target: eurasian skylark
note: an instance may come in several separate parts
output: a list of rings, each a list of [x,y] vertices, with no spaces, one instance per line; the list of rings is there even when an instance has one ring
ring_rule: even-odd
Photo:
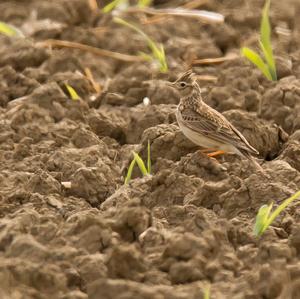
[[[176,81],[170,84],[180,93],[180,102],[177,108],[176,117],[180,128],[184,135],[194,143],[202,147],[218,151],[218,153],[235,153],[245,157],[249,158],[253,161],[251,154],[258,154],[257,150],[251,146],[244,136],[220,113],[209,106],[202,100],[201,91],[199,86],[195,79],[195,76],[191,70],[182,74]]]

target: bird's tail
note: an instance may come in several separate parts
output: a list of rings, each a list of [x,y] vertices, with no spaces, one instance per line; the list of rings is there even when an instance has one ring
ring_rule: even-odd
[[[254,165],[257,170],[265,176],[267,176],[266,172],[265,171],[262,167],[249,152],[243,152],[242,154]]]

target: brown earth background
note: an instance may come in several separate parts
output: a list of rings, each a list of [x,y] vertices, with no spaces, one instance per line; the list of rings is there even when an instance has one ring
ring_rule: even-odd
[[[90,299],[201,299],[206,286],[211,285],[211,299],[249,299],[300,298],[300,218],[299,201],[295,201],[277,219],[261,238],[254,237],[253,226],[256,213],[261,205],[272,202],[279,203],[300,189],[300,4],[299,0],[271,1],[272,40],[277,59],[279,82],[268,82],[256,68],[238,55],[242,44],[256,48],[263,0],[210,0],[199,2],[198,8],[220,13],[225,16],[225,24],[207,24],[195,19],[178,17],[139,26],[151,37],[164,45],[171,72],[164,75],[147,62],[126,62],[78,50],[43,47],[37,43],[49,39],[67,40],[121,53],[134,55],[139,51],[148,51],[139,34],[113,23],[112,15],[93,11],[87,0],[33,1],[1,1],[0,5],[0,20],[14,25],[25,33],[26,39],[0,37],[0,296],[5,299],[29,298]],[[260,162],[268,176],[263,176],[248,161],[228,155],[216,161],[203,154],[181,134],[176,123],[174,111],[179,98],[165,82],[173,79],[194,59],[222,57],[230,53],[238,56],[221,64],[195,65],[205,101],[228,118],[260,153]],[[124,185],[124,178],[134,149],[145,158],[148,139],[151,145],[153,175],[142,179],[136,169],[130,185]],[[100,83],[103,92],[96,96],[93,86],[84,74],[86,68],[90,69],[96,81]],[[121,17],[140,24],[148,17],[142,13],[123,13]],[[157,7],[176,7],[186,2],[157,0],[152,4]],[[70,100],[64,84],[70,84],[83,99],[77,101]],[[143,105],[143,97],[150,97],[151,105]]]

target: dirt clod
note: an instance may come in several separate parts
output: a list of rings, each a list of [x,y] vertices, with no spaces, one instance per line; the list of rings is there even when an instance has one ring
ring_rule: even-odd
[[[46,46],[48,39],[81,43],[87,46],[128,55],[137,55],[141,52],[150,53],[141,34],[113,22],[113,14],[101,12],[101,8],[110,1],[65,0],[45,1],[4,1],[0,5],[0,20],[19,28],[26,38],[0,36],[0,298],[107,299],[201,299],[209,285],[212,299],[300,299],[300,220],[299,199],[294,200],[275,220],[260,238],[253,233],[255,217],[261,205],[273,203],[274,209],[300,188],[300,119],[299,0],[271,1],[270,12],[273,50],[276,58],[278,81],[271,82],[255,67],[238,54],[242,46],[256,47],[263,1],[224,0],[220,1],[152,1],[151,8],[169,8],[194,4],[199,9],[219,13],[225,16],[224,24],[214,24],[187,17],[159,17],[144,13],[119,11],[119,16],[138,25],[153,41],[163,44],[169,68],[167,73],[160,73],[156,64],[149,61],[129,62],[95,54],[78,49]],[[178,74],[188,69],[191,64],[196,74],[203,100],[226,117],[260,153],[255,159],[263,171],[249,159],[229,154],[209,158],[207,153],[186,138],[177,126],[176,113],[179,96],[168,83],[176,80]],[[151,150],[151,174],[143,176],[136,164],[128,184],[123,183],[135,151],[147,163],[148,142]],[[81,98],[73,101],[65,85],[72,87]]]

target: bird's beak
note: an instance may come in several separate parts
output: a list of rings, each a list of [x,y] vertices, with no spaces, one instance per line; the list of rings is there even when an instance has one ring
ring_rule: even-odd
[[[170,82],[166,81],[166,85],[171,86],[169,87],[174,87],[175,83],[176,82]]]

